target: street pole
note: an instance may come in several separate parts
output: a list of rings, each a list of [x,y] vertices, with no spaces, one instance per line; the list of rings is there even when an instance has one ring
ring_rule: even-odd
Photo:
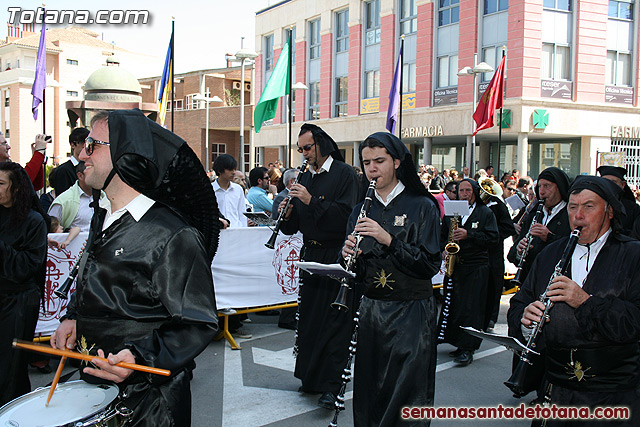
[[[245,62],[246,58],[241,58],[241,86],[240,103],[241,107],[240,118],[240,149],[239,151],[240,155],[238,160],[240,172],[245,172],[244,161],[244,144],[245,110],[244,90],[245,84]],[[242,41],[241,43],[241,49],[242,47]],[[241,38],[244,39],[244,37]]]
[[[473,87],[472,89],[473,93],[472,116],[472,127],[471,148],[470,159],[471,159],[470,172],[469,173],[472,178],[475,174],[475,136],[476,124],[473,115],[475,112],[477,101],[477,75],[478,73],[474,71],[473,76]],[[477,62],[478,55],[476,52],[474,55],[474,68],[478,65]]]
[[[205,145],[205,154],[206,158],[205,163],[205,172],[209,172],[210,171],[210,167],[209,144],[209,100],[207,100],[206,102],[205,100],[206,106],[206,122]]]

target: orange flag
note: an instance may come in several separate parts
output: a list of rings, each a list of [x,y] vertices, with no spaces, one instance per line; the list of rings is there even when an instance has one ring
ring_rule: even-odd
[[[480,100],[478,105],[473,115],[477,128],[473,135],[475,136],[478,131],[485,129],[490,128],[494,125],[493,118],[496,109],[502,108],[503,102],[504,73],[505,61],[506,57],[503,58],[490,83]]]

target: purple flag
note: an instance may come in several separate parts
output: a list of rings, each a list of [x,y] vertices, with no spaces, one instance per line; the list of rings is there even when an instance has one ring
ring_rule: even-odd
[[[44,96],[44,90],[46,87],[46,36],[45,21],[43,18],[40,40],[38,50],[36,65],[35,77],[31,93],[33,96],[32,109],[34,120],[37,120],[38,110],[38,106],[43,102]]]
[[[398,116],[400,108],[402,84],[401,79],[401,75],[403,63],[402,59],[403,55],[403,43],[401,43],[400,49],[392,85],[389,95],[389,103],[387,117],[386,128],[390,133],[395,134],[396,123],[398,120]]]

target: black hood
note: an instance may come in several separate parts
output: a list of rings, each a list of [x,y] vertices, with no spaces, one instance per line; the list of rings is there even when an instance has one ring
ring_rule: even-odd
[[[565,172],[560,169],[556,167],[548,167],[539,174],[535,189],[535,193],[538,200],[540,199],[539,190],[538,188],[540,179],[544,179],[556,184],[558,188],[561,195],[562,200],[568,201],[568,198],[570,182],[569,178]]]

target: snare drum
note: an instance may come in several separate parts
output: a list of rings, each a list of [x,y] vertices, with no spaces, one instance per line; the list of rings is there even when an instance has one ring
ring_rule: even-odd
[[[117,404],[119,391],[118,387],[113,385],[94,385],[81,381],[73,381],[58,385],[52,397],[49,406],[45,406],[50,387],[42,388],[17,398],[0,408],[0,426],[21,427],[87,427],[91,426],[100,427],[117,427],[124,426],[131,412],[128,408]]]

